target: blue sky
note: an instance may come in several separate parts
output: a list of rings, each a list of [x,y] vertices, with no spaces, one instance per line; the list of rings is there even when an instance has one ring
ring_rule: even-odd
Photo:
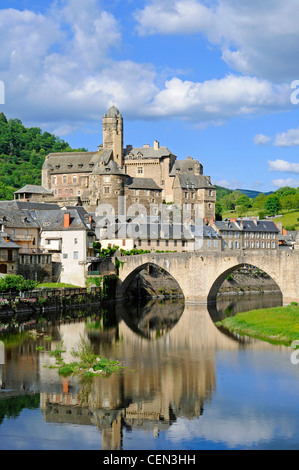
[[[205,174],[210,175],[214,183],[228,187],[270,191],[286,185],[299,187],[299,105],[293,98],[299,97],[290,85],[299,78],[298,44],[299,34],[297,19],[299,15],[299,0],[161,0],[2,0],[0,11],[0,80],[5,86],[5,102],[0,108],[7,116],[20,118],[26,126],[36,125],[61,137],[75,147],[85,147],[92,151],[102,142],[101,117],[113,103],[120,109],[125,121],[125,145],[141,146],[158,140],[162,146],[166,146],[181,159],[191,156],[202,161]]]

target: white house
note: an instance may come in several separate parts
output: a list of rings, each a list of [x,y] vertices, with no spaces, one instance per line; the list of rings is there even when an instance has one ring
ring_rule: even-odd
[[[85,287],[85,277],[88,267],[90,259],[94,256],[93,243],[95,240],[95,234],[92,229],[91,221],[87,214],[80,211],[80,207],[75,209],[44,212],[40,212],[36,214],[41,229],[40,242],[40,248],[45,252],[51,253],[53,262],[61,266],[58,281],[76,286]]]

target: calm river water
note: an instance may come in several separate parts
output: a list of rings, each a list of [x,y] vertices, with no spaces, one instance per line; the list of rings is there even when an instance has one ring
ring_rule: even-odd
[[[60,321],[53,318],[51,322],[34,324],[30,328],[18,326],[15,332],[0,332],[0,442],[0,450],[175,450],[232,449],[299,449],[299,367],[291,364],[291,349],[248,339],[236,339],[218,330],[214,323],[220,318],[261,305],[265,307],[281,304],[281,298],[273,294],[238,298],[239,300],[227,297],[219,301],[216,308],[194,305],[184,305],[184,301],[151,301],[145,305],[116,305],[103,312],[95,309],[86,316]],[[66,362],[72,362],[71,351],[82,339],[88,340],[97,354],[121,361],[125,369],[107,378],[97,377],[84,383],[76,379],[62,379],[55,370],[48,367],[56,361],[50,354],[63,341]]]

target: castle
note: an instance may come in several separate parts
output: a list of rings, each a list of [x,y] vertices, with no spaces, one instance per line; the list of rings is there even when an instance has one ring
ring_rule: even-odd
[[[103,142],[95,152],[52,153],[46,157],[42,170],[42,186],[32,186],[28,185],[15,193],[15,199],[43,202],[54,202],[62,206],[83,206],[88,212],[93,212],[99,204],[108,204],[114,208],[116,214],[120,212],[119,203],[121,195],[126,202],[126,207],[136,204],[142,204],[149,212],[151,207],[158,207],[163,203],[173,203],[193,214],[197,205],[201,204],[203,217],[209,220],[215,220],[216,188],[212,185],[210,177],[203,174],[203,166],[199,161],[190,157],[184,160],[180,160],[166,147],[160,146],[159,142],[155,141],[153,147],[146,145],[136,148],[128,144],[124,149],[124,131],[123,118],[118,109],[112,106],[102,119]]]

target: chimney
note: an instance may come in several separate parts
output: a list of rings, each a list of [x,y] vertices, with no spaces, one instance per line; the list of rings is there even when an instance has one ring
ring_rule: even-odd
[[[69,228],[70,226],[70,212],[69,214],[68,212],[64,214],[64,228]]]
[[[160,147],[160,146],[159,142],[155,140],[154,143],[154,150],[158,150]]]
[[[236,218],[232,218],[231,217],[230,222],[236,223],[237,221],[237,219]]]

